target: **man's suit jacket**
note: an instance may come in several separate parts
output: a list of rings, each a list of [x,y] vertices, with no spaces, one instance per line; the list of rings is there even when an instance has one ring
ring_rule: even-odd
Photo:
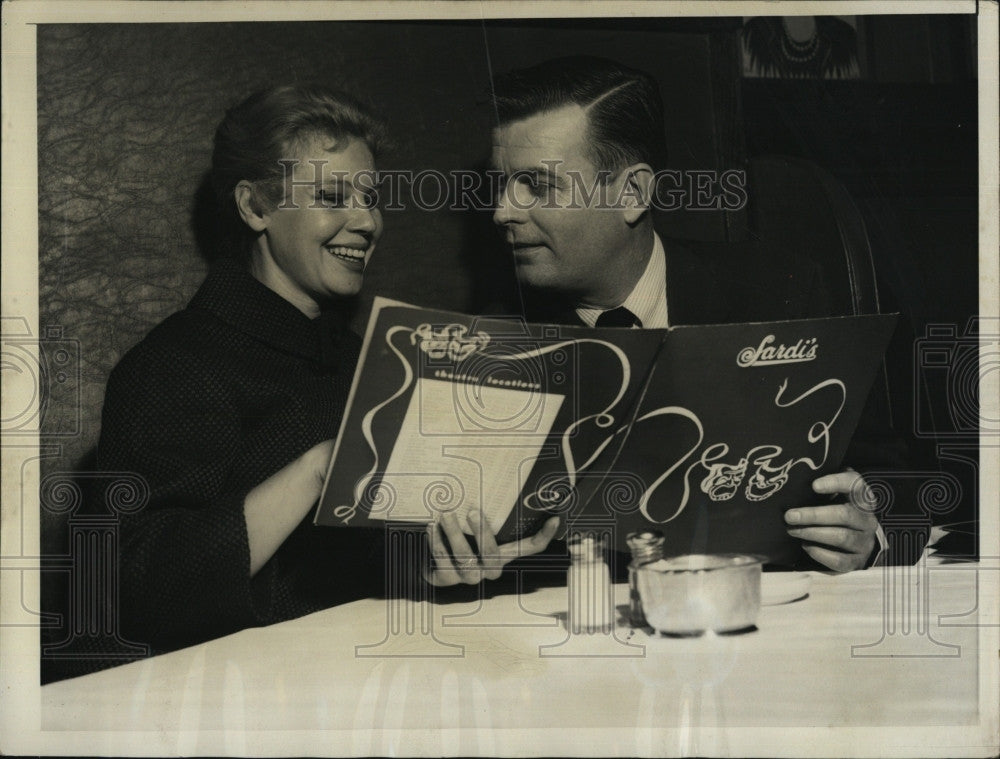
[[[674,240],[661,237],[666,257],[667,310],[670,325],[715,324],[819,317],[835,315],[817,265],[805,258],[792,256],[782,251],[766,250],[756,243],[717,243]],[[570,302],[553,293],[524,291],[522,295],[525,315],[529,321],[581,325]]]

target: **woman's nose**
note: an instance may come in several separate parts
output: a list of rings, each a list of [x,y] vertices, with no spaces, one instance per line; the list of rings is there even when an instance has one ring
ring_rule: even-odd
[[[364,235],[369,238],[377,237],[381,230],[381,212],[376,208],[369,208],[360,207],[353,209],[348,226],[350,230]]]

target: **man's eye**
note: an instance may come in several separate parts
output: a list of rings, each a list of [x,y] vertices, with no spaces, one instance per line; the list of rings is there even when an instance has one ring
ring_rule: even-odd
[[[529,185],[529,189],[535,197],[543,197],[548,195],[552,188],[551,185],[546,182],[540,182],[533,179]]]
[[[519,183],[523,186],[534,196],[538,196],[545,192],[546,186],[545,184],[540,182],[534,177],[525,175],[519,178]]]

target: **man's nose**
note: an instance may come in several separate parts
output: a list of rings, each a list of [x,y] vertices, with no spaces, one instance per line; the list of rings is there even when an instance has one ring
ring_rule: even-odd
[[[515,183],[510,182],[497,193],[493,218],[494,223],[501,226],[516,222],[520,220],[521,211],[519,205],[515,200],[513,203],[509,193],[515,192]]]

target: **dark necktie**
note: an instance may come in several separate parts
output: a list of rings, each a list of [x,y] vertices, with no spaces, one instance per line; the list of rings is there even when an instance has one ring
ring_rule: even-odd
[[[603,312],[598,316],[595,326],[600,327],[615,327],[630,328],[634,326],[642,327],[640,320],[630,311],[626,308],[622,306]]]

